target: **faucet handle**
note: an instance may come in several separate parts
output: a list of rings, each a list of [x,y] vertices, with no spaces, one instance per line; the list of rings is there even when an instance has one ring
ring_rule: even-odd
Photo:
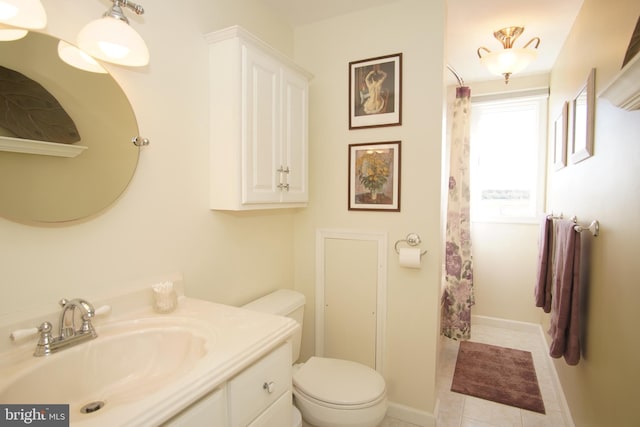
[[[39,332],[39,328],[33,327],[34,328],[30,328],[14,330],[10,335],[10,339],[15,342],[18,341],[37,335]]]

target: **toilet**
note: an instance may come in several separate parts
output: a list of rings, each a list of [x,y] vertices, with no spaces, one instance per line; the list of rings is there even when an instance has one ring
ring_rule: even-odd
[[[305,423],[317,427],[377,427],[385,417],[387,408],[386,385],[383,377],[375,370],[362,364],[345,360],[312,356],[306,363],[295,364],[300,354],[301,335],[305,298],[303,294],[289,289],[281,289],[256,300],[243,307],[247,309],[289,317],[297,321],[301,327],[293,338],[293,351],[292,358],[294,365],[292,369],[294,404],[294,426],[299,426],[299,415],[295,413],[299,410]]]

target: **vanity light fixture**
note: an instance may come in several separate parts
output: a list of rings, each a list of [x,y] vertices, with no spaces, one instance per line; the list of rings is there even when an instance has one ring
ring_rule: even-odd
[[[143,66],[149,63],[149,52],[143,39],[129,24],[128,20],[123,12],[122,7],[128,8],[139,15],[144,13],[143,7],[128,0],[112,0],[113,6],[100,18],[90,22],[78,33],[77,42],[79,48],[95,58],[108,62],[128,66]]]
[[[540,37],[534,37],[521,48],[514,48],[513,44],[518,37],[523,33],[524,27],[514,26],[501,29],[493,33],[494,37],[500,41],[503,46],[503,50],[495,51],[491,51],[483,46],[477,49],[477,53],[480,59],[481,63],[487,67],[491,73],[504,76],[505,80],[505,84],[507,84],[511,75],[521,71],[537,58],[537,49],[540,43]],[[533,47],[528,46],[535,42]],[[483,57],[482,51],[486,52]]]
[[[96,73],[107,73],[107,70],[92,57],[80,49],[73,45],[62,40],[60,40],[58,44],[58,56],[66,63],[76,68],[86,71]]]
[[[29,30],[13,27],[8,25],[0,24],[0,41],[11,41],[20,39],[26,36]]]
[[[43,6],[40,0],[0,0],[0,23],[12,26],[27,29],[41,29],[45,27],[47,22],[47,17]]]

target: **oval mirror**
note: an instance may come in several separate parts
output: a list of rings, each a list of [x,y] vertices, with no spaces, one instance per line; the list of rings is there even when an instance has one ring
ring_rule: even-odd
[[[108,74],[91,73],[74,68],[59,59],[57,51],[59,39],[30,31],[24,39],[0,42],[0,66],[20,73],[38,83],[54,96],[75,124],[80,140],[73,144],[86,147],[77,157],[60,157],[48,155],[0,151],[0,215],[8,219],[24,223],[57,223],[78,220],[97,214],[113,203],[124,191],[132,177],[137,165],[139,149],[131,140],[139,134],[133,110],[125,94],[115,80]],[[10,130],[0,127],[0,136],[16,137]],[[10,83],[2,81],[4,87]],[[11,91],[5,87],[3,92]]]

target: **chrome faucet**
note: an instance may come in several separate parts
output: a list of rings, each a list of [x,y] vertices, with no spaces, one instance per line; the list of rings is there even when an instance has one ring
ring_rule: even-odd
[[[97,334],[94,329],[91,323],[91,319],[95,316],[95,311],[92,305],[88,302],[82,299],[75,299],[71,300],[63,299],[59,301],[63,311],[60,316],[59,333],[59,337],[53,337],[51,333],[52,329],[51,323],[47,322],[42,323],[38,329],[40,336],[34,355],[39,357],[53,353],[63,349],[74,346],[82,342],[96,338]],[[78,315],[82,323],[80,327],[76,328],[76,315]]]

